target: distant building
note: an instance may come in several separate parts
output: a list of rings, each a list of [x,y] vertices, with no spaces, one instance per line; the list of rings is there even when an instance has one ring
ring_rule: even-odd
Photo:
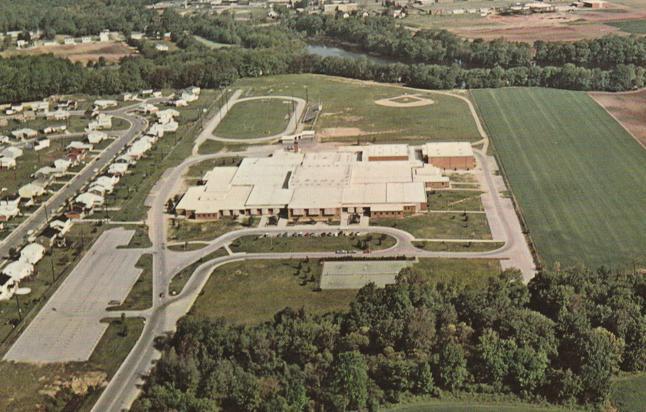
[[[426,143],[422,148],[422,153],[426,162],[444,170],[470,170],[476,168],[476,162],[472,147],[468,142],[438,142],[436,143]]]

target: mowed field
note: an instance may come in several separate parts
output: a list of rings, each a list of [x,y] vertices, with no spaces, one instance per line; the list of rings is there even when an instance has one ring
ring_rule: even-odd
[[[323,141],[368,142],[392,142],[397,141],[416,142],[456,140],[467,141],[475,141],[480,139],[473,119],[466,103],[458,98],[438,93],[413,91],[400,87],[328,76],[304,74],[306,75],[284,75],[240,80],[233,86],[244,89],[243,96],[289,95],[306,99],[311,103],[322,104],[322,112],[314,128]],[[376,100],[401,97],[407,94],[432,100],[432,104],[415,107],[390,107],[378,104]]]
[[[474,96],[497,153],[517,199],[543,263],[550,264],[557,262],[567,265],[581,263],[594,267],[605,265],[632,267],[633,261],[646,256],[646,151],[601,107],[585,93],[547,89],[515,88],[473,91]]]
[[[288,125],[291,116],[293,112],[293,102],[289,100],[267,99],[255,100],[238,102],[231,107],[224,118],[217,127],[213,133],[217,136],[227,138],[245,139],[266,137],[275,135],[284,131]]]

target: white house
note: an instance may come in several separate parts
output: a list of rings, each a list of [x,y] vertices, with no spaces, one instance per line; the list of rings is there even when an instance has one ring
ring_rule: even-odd
[[[38,263],[43,257],[45,253],[45,248],[41,245],[37,243],[31,243],[23,248],[21,251],[19,261],[20,261],[34,265]]]
[[[71,38],[65,38],[64,40],[64,44],[67,45],[72,45],[76,44],[76,43],[75,39],[70,37]]]
[[[164,129],[162,125],[157,123],[154,123],[145,134],[153,136],[159,137],[157,138],[163,137],[164,133]]]
[[[62,236],[66,234],[71,228],[73,224],[72,220],[64,216],[62,216],[51,222],[49,226],[54,229],[59,231],[59,234]]]
[[[43,150],[49,147],[50,147],[50,139],[46,138],[39,138],[34,142],[33,149],[34,151],[38,151]]]
[[[165,52],[169,50],[169,49],[168,45],[162,44],[156,44],[155,47],[156,50],[159,51]]]
[[[92,37],[90,36],[83,36],[82,38],[81,36],[80,42],[83,44],[87,44],[92,42]]]
[[[58,171],[62,173],[66,172],[69,168],[71,166],[71,162],[69,160],[65,159],[56,159],[54,162],[54,168]]]
[[[108,173],[109,174],[113,176],[123,176],[126,174],[128,167],[128,163],[114,163],[109,166]]]
[[[2,170],[15,169],[16,165],[16,161],[14,158],[6,157],[0,157],[0,170]]]
[[[158,113],[160,109],[153,104],[147,103],[145,103],[141,105],[141,107],[137,110],[140,112],[146,114],[151,114]]]
[[[95,145],[101,142],[106,139],[108,138],[107,134],[101,131],[90,131],[87,135],[87,139],[90,144]]]
[[[176,121],[171,121],[162,125],[164,131],[167,132],[173,132],[177,131],[179,125],[178,124]]]
[[[112,116],[104,114],[105,113],[100,113],[96,118],[89,123],[86,130],[90,130],[109,129],[112,127]]]
[[[18,216],[20,213],[19,204],[20,198],[17,198],[13,200],[0,200],[0,221],[7,221],[14,217]]]
[[[86,210],[90,210],[97,206],[101,206],[105,199],[101,196],[96,194],[85,192],[87,193],[83,193],[76,197],[76,202],[82,205]]]
[[[32,199],[41,195],[45,193],[45,187],[43,183],[36,181],[23,185],[18,191],[19,196],[24,199]]]
[[[32,275],[34,270],[33,266],[28,263],[20,261],[14,261],[5,266],[2,270],[2,274],[6,275],[15,281],[19,281]]]
[[[70,113],[68,111],[60,110],[55,110],[57,111],[47,113],[46,118],[49,120],[66,120],[70,117]]]
[[[5,157],[11,158],[15,160],[23,155],[23,151],[20,147],[11,146],[4,149],[0,152],[0,156]]]
[[[65,125],[58,125],[56,126],[49,126],[44,128],[43,131],[44,134],[63,133],[67,130],[67,126]]]
[[[144,34],[140,32],[133,32],[130,34],[130,38],[134,40],[141,40],[144,38]]]
[[[94,105],[96,109],[102,110],[113,107],[116,107],[118,104],[116,100],[108,99],[99,99],[94,101]]]
[[[158,111],[156,115],[159,123],[163,123],[161,124],[167,123],[173,120],[180,115],[179,111],[178,111],[174,109],[164,109],[166,110]]]
[[[100,32],[99,37],[99,41],[102,42],[108,42],[110,39],[110,33],[111,32],[103,30],[105,31]]]
[[[93,145],[91,144],[78,141],[72,141],[67,147],[68,150],[72,149],[81,150],[88,151],[86,150],[91,150],[93,149]]]
[[[22,128],[12,131],[11,133],[15,138],[20,140],[25,139],[32,138],[38,135],[37,131],[29,128]]]
[[[147,141],[141,139],[137,141],[128,149],[127,154],[130,157],[137,160],[141,158],[147,151],[151,149],[152,145]]]

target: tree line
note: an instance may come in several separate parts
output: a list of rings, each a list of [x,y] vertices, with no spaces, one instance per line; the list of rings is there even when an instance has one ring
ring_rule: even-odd
[[[646,36],[611,36],[574,42],[552,42],[536,41],[533,46],[523,42],[513,42],[500,39],[490,41],[464,39],[445,30],[420,30],[413,32],[396,23],[395,19],[384,17],[354,17],[343,19],[332,16],[306,15],[286,20],[287,24],[295,31],[315,40],[330,40],[348,45],[366,52],[372,53],[409,63],[444,65],[456,64],[465,68],[505,68],[539,66],[562,66],[568,63],[587,68],[611,69],[618,65],[646,66]]]
[[[487,396],[504,395],[531,402],[548,402],[566,405],[601,405],[608,401],[611,377],[619,371],[646,371],[646,279],[638,274],[573,269],[563,272],[541,272],[526,286],[517,271],[507,271],[490,279],[485,287],[431,284],[429,274],[406,268],[398,277],[396,284],[379,290],[372,284],[361,289],[347,311],[315,316],[303,310],[287,308],[275,314],[273,320],[253,326],[234,325],[222,320],[197,319],[189,316],[180,321],[177,332],[164,343],[163,354],[147,383],[142,396],[133,407],[134,411],[176,410],[180,411],[375,410],[381,405],[413,396],[434,397],[450,392]]]

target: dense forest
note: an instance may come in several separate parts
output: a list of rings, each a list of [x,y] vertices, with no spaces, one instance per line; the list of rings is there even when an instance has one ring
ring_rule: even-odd
[[[4,0],[0,0],[0,32],[24,30],[33,31],[39,30],[48,38],[52,38],[57,34],[66,34],[75,36],[97,34],[102,30],[107,29],[129,33],[133,31],[143,31],[149,24],[153,16],[153,12],[146,9],[146,5],[156,2],[152,0]]]
[[[430,284],[430,275],[406,269],[399,275],[397,284],[378,289],[371,285],[362,288],[346,312],[315,316],[297,308],[281,310],[271,321],[253,326],[239,326],[220,320],[197,319],[189,316],[180,321],[176,334],[164,343],[164,352],[133,411],[177,410],[182,411],[212,411],[220,409],[246,411],[303,410],[375,410],[380,405],[412,396],[437,397],[445,392],[513,396],[526,401],[599,406],[607,402],[611,377],[619,371],[646,371],[646,280],[642,275],[577,269],[556,273],[540,273],[526,286],[518,273],[510,270],[490,279],[485,287]]]

